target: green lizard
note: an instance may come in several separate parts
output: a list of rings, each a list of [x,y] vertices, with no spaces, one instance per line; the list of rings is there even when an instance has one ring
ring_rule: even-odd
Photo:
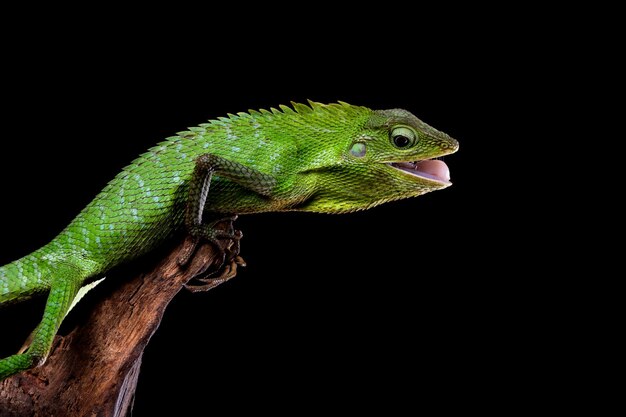
[[[52,241],[35,252],[0,268],[0,305],[18,302],[37,294],[48,294],[42,321],[31,334],[25,351],[0,360],[0,380],[44,363],[61,322],[80,294],[113,267],[146,253],[185,227],[193,241],[227,239],[238,241],[240,234],[232,228],[227,232],[215,232],[215,222],[202,221],[204,212],[211,213],[219,220],[234,220],[234,215],[274,211],[305,211],[325,213],[344,213],[366,209],[386,202],[416,196],[450,186],[449,172],[445,162],[432,159],[457,151],[458,143],[447,135],[427,125],[410,113],[402,109],[376,110],[344,103],[324,104],[309,101],[308,105],[295,103],[275,109],[232,114],[189,129],[165,140],[142,155],[118,174],[88,206]],[[183,266],[193,254],[191,250],[179,260]]]

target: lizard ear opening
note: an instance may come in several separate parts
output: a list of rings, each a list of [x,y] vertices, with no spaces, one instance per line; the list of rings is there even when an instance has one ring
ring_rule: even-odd
[[[366,152],[366,144],[362,142],[355,142],[350,149],[350,154],[353,156],[360,158],[365,156]]]

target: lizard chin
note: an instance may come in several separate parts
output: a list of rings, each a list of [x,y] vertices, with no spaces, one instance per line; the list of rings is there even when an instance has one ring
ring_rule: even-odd
[[[421,160],[423,161],[407,162],[392,162],[387,164],[390,166],[403,172],[418,178],[427,180],[438,184],[447,186],[451,185],[450,178],[450,172],[448,167],[442,160]]]

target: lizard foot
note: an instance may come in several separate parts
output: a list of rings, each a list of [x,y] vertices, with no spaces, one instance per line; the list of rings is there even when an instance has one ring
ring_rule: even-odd
[[[179,266],[186,267],[198,248],[199,243],[203,240],[212,244],[217,252],[216,259],[222,259],[218,263],[218,271],[224,263],[232,260],[239,254],[240,248],[240,241],[243,235],[241,231],[234,228],[234,222],[238,216],[233,215],[205,224],[192,227],[186,240],[186,244],[181,254],[177,260]],[[228,225],[225,230],[217,229],[217,226],[222,223],[227,223]],[[224,240],[231,240],[228,244],[224,245]],[[205,273],[203,270],[200,274]]]
[[[222,268],[222,272],[218,277],[197,278],[193,278],[193,280],[203,284],[185,284],[184,287],[192,293],[208,291],[229,280],[235,277],[239,266],[244,267],[246,266],[245,261],[238,255],[231,259],[230,263]]]

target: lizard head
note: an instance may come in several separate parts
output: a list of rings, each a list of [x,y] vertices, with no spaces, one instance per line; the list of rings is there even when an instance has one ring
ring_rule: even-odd
[[[431,127],[406,110],[398,109],[374,111],[364,126],[362,134],[353,139],[350,145],[349,156],[356,159],[352,162],[364,162],[368,152],[370,153],[369,162],[383,165],[385,180],[390,186],[395,187],[402,192],[415,192],[423,189],[417,195],[451,186],[449,169],[443,161],[432,159],[456,152],[458,148],[458,142],[446,134]]]
[[[306,209],[313,211],[332,212],[343,212],[365,209],[390,201],[417,196],[429,192],[445,188],[451,186],[449,169],[444,162],[436,158],[456,152],[458,148],[458,142],[446,134],[431,127],[406,110],[399,109],[383,110],[372,110],[362,107],[351,106],[346,103],[341,103],[335,108],[344,110],[341,120],[348,126],[341,130],[341,136],[332,138],[333,144],[326,145],[325,150],[331,146],[336,149],[334,162],[327,161],[326,169],[318,170],[319,175],[318,182],[320,191],[308,203]]]

